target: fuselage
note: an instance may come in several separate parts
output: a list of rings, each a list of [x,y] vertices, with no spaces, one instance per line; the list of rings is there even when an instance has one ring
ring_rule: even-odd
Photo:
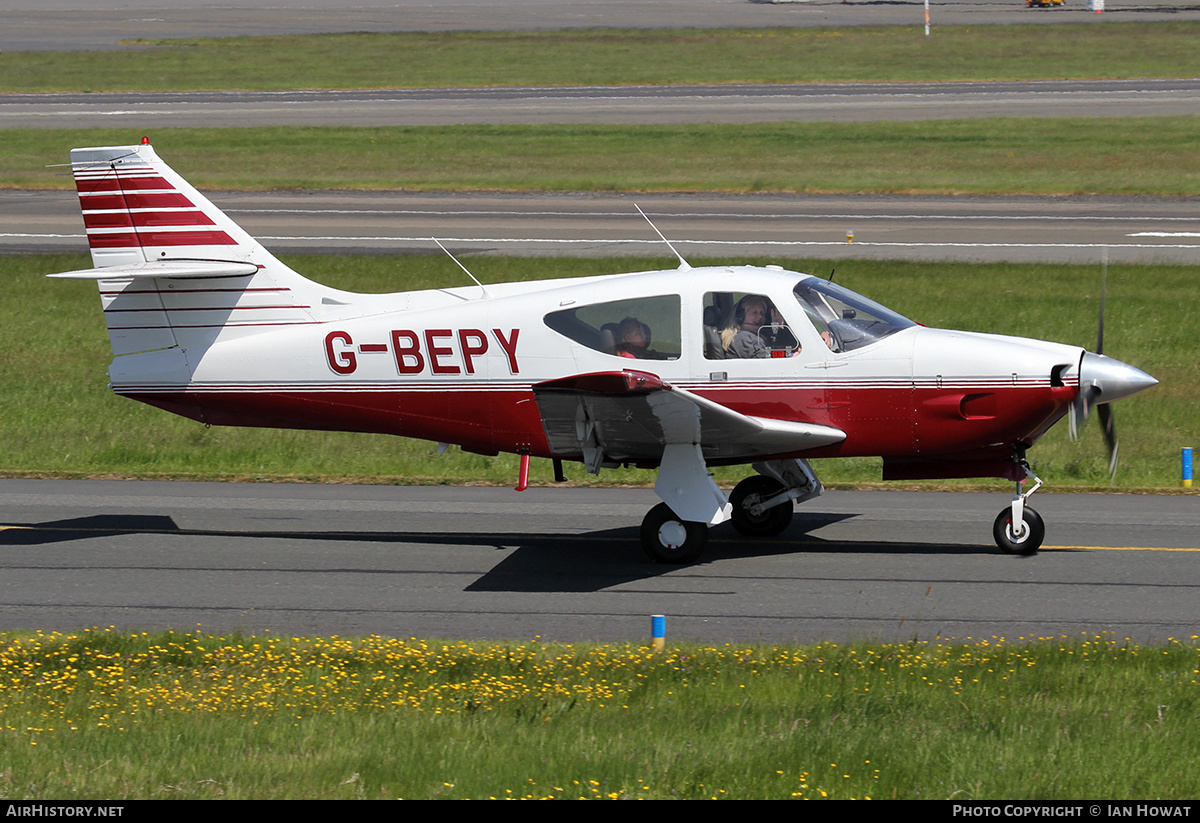
[[[822,280],[773,268],[714,267],[537,283],[494,285],[381,296],[357,306],[305,307],[309,317],[301,317],[281,294],[255,305],[214,307],[211,322],[197,323],[196,293],[188,295],[188,314],[170,312],[170,295],[160,296],[179,347],[116,357],[109,375],[115,392],[212,424],[309,428],[385,433],[452,443],[480,453],[507,452],[572,459],[578,455],[554,453],[547,441],[532,386],[569,375],[636,370],[750,416],[825,425],[845,431],[845,440],[807,453],[805,457],[868,456],[945,468],[942,464],[1008,460],[1015,442],[1030,445],[1063,415],[1078,391],[1081,348],[1031,340],[921,327],[849,292],[821,293]],[[763,299],[777,312],[773,328],[754,332],[777,347],[755,357],[733,357],[715,341],[723,327],[736,326],[733,304]],[[107,300],[106,312],[133,311],[135,296]],[[626,346],[619,339],[635,322],[649,340]],[[653,454],[638,463],[653,465]]]

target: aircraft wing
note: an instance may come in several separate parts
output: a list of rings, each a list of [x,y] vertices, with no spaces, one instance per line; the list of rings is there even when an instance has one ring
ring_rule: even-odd
[[[847,436],[839,429],[810,423],[749,416],[665,382],[653,374],[631,370],[580,375],[538,383],[532,387],[553,456],[569,458],[583,457],[586,464],[598,468],[601,462],[643,462],[660,460],[667,445],[698,444],[705,460],[754,460],[765,456],[800,452],[841,441]]]

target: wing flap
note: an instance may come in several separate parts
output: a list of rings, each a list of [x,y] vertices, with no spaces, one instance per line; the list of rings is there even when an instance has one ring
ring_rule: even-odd
[[[610,462],[659,462],[668,444],[699,444],[706,460],[755,460],[770,455],[794,454],[845,440],[845,433],[835,428],[811,423],[747,416],[697,394],[671,386],[655,375],[634,370],[577,375],[532,386],[551,451],[557,457],[572,459],[581,457],[598,468],[600,458]]]

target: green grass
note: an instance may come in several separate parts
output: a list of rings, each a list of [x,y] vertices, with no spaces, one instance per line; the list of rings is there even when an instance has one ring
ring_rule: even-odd
[[[41,274],[88,266],[86,255],[0,257],[7,299],[0,307],[0,393],[6,400],[0,423],[0,474],[11,476],[121,476],[412,483],[510,483],[517,477],[515,456],[489,458],[456,451],[438,456],[432,443],[376,435],[207,427],[110,394],[104,374],[111,358],[94,283],[46,280]],[[1109,271],[1106,353],[1147,370],[1162,384],[1115,407],[1123,461],[1113,489],[1171,489],[1179,486],[1179,447],[1200,443],[1195,387],[1200,383],[1195,347],[1200,318],[1192,268],[1181,266],[1112,266]],[[838,281],[928,325],[1018,335],[1094,348],[1100,272],[1088,266],[837,261]],[[306,276],[337,287],[366,292],[407,290],[462,282],[462,273],[443,255],[401,257],[292,256],[287,261]],[[1093,420],[1078,443],[1069,442],[1064,424],[1055,428],[1029,455],[1050,489],[1109,489],[1103,443]],[[472,271],[485,282],[585,275],[673,266],[672,261],[636,259],[484,258],[471,261]],[[817,470],[832,487],[879,482],[880,461],[866,458],[818,461]],[[599,483],[652,483],[650,471],[604,470]],[[827,272],[834,264],[826,260],[724,261],[729,262],[777,262],[799,271]],[[745,467],[718,470],[718,481],[729,485],[747,473]],[[532,461],[535,483],[551,480],[549,461]],[[961,481],[945,487],[1006,488],[1002,481]],[[598,481],[576,465],[567,469],[574,482],[586,484]]]
[[[672,645],[658,654],[643,646],[326,638],[161,633],[152,635],[93,630],[77,634],[0,635],[0,795],[10,800],[499,798],[764,799],[1187,800],[1200,793],[1196,638],[1145,647],[1109,635],[981,640],[963,643],[820,644],[800,647]]]
[[[157,148],[172,166],[200,189],[322,189],[883,192],[974,194],[1040,194],[1194,195],[1200,188],[1200,116],[1100,119],[989,119],[903,123],[774,123],[743,125],[474,125],[431,127],[326,128],[158,129],[150,134]],[[71,147],[136,143],[141,133],[122,130],[21,130],[5,130],[5,149],[0,155],[0,186],[29,189],[74,187],[66,163]]]
[[[361,34],[142,41],[127,50],[65,53],[15,52],[0,54],[0,92],[136,90],[376,88],[518,85],[867,82],[1124,77],[1191,77],[1200,74],[1200,55],[1195,47],[1200,28],[1195,22],[1111,23],[1106,20],[1072,24],[1003,26],[940,26],[927,38],[919,26],[901,27],[628,30],[596,29],[573,31]]]

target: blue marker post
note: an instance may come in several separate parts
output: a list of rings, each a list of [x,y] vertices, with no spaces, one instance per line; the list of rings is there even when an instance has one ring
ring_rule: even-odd
[[[1192,447],[1184,447],[1181,452],[1182,474],[1182,486],[1185,488],[1191,488],[1193,484],[1193,472]]]
[[[657,651],[662,651],[665,647],[665,615],[652,615],[652,647]]]

